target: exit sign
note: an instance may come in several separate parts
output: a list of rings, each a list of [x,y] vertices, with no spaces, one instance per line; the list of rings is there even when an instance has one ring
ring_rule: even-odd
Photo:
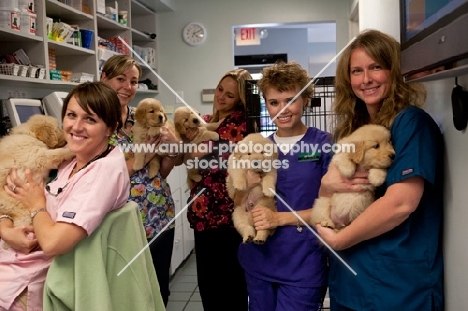
[[[257,28],[237,28],[236,30],[235,28],[236,38],[236,44],[237,46],[248,45],[259,45],[261,44],[260,39],[260,30]]]

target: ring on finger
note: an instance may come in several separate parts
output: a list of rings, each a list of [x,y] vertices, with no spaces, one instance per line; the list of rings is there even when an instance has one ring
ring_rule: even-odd
[[[14,191],[15,193],[15,189],[17,188],[17,185],[15,185],[11,188],[13,193]]]

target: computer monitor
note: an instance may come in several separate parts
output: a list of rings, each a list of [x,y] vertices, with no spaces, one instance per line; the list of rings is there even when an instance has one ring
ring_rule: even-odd
[[[400,0],[401,58],[401,70],[407,81],[426,76],[427,82],[432,74],[432,79],[455,77],[466,73],[468,58],[468,43],[466,32],[468,25],[468,0]]]
[[[67,97],[68,93],[66,92],[53,92],[42,99],[42,101],[44,105],[45,110],[47,114],[56,118],[59,120],[59,125],[61,128],[62,124],[62,119],[61,115],[63,104],[63,100]]]
[[[32,115],[39,114],[45,114],[41,101],[36,99],[13,98],[9,98],[11,99],[6,100],[5,104],[12,127],[18,126],[22,123],[26,122]]]

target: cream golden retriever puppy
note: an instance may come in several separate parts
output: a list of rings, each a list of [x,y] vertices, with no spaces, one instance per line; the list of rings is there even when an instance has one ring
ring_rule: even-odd
[[[160,134],[163,126],[167,127],[172,130],[174,130],[173,125],[168,121],[167,116],[162,105],[158,100],[151,98],[148,98],[141,100],[137,106],[135,113],[135,123],[133,127],[134,144],[141,146],[147,142],[147,137],[153,139]],[[161,157],[166,154],[162,152],[157,152],[157,154],[152,158],[148,164],[148,175],[151,179],[159,173]],[[147,149],[141,148],[136,148],[134,154],[134,160],[133,169],[137,171],[141,169],[145,166],[145,157]]]
[[[219,134],[213,131],[219,126],[219,122],[217,123],[211,123],[203,124],[200,119],[199,114],[196,110],[197,114],[191,109],[187,107],[179,107],[175,110],[174,117],[174,123],[175,129],[178,133],[182,140],[188,140],[186,136],[187,130],[191,128],[198,128],[198,133],[195,138],[190,141],[191,145],[195,145],[208,140],[219,141]],[[201,181],[202,176],[198,172],[198,168],[192,168],[187,170],[187,175],[189,186],[192,180],[197,182]],[[185,154],[183,161],[185,164],[188,159],[188,154]]]
[[[30,214],[26,206],[7,194],[4,190],[7,176],[12,169],[17,169],[18,176],[23,180],[26,181],[25,173],[26,169],[30,170],[35,181],[38,182],[48,177],[49,170],[56,169],[63,162],[71,159],[74,155],[68,148],[60,148],[66,145],[66,141],[63,131],[59,126],[58,120],[54,117],[41,115],[34,115],[26,122],[12,129],[9,135],[3,137],[0,141],[0,215],[8,215],[13,218],[15,226],[20,225],[30,225],[31,221]],[[7,185],[11,188],[13,185]]]
[[[318,224],[338,230],[348,225],[374,201],[374,194],[375,188],[385,182],[386,174],[386,169],[390,166],[395,155],[395,152],[390,141],[390,132],[385,127],[377,125],[366,125],[357,129],[352,133],[338,142],[343,152],[339,152],[333,156],[332,161],[343,176],[349,178],[353,176],[357,170],[358,166],[368,171],[368,179],[370,184],[364,186],[366,191],[360,192],[334,193],[331,198],[323,197],[317,198],[312,209],[310,221],[312,225]],[[344,150],[348,146],[354,146],[354,152]]]
[[[257,206],[264,206],[276,211],[277,209],[273,193],[270,189],[275,189],[277,176],[278,158],[277,148],[274,142],[258,133],[247,135],[244,139],[237,144],[233,153],[229,156],[228,163],[228,176],[226,182],[228,193],[235,203],[232,219],[235,227],[242,237],[244,243],[253,242],[257,244],[264,244],[268,236],[273,234],[275,230],[261,230],[256,232],[250,211]],[[257,178],[260,182],[249,185],[247,181]]]

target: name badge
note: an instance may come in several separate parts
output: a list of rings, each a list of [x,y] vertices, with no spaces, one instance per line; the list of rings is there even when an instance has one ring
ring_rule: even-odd
[[[320,158],[320,153],[318,152],[303,152],[299,154],[298,159],[299,162],[316,161],[318,161]]]
[[[75,219],[74,218],[76,214],[75,212],[69,212],[65,211],[64,213],[63,211],[62,217],[71,219]]]

